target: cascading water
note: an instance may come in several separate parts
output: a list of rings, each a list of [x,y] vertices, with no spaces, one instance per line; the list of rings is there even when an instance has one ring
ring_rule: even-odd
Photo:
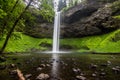
[[[54,27],[53,40],[53,48],[52,53],[58,53],[59,51],[59,45],[60,31],[60,12],[58,10],[59,0],[54,0],[54,6],[55,14]],[[59,63],[56,61],[59,61],[59,57],[58,54],[52,54],[52,59],[54,59],[52,67],[52,74],[53,78],[57,78],[59,75],[59,68],[58,70],[59,65],[58,67]]]
[[[54,0],[54,6],[55,16],[54,23],[54,27],[53,40],[53,50],[51,50],[55,53],[59,52],[59,45],[60,31],[60,11],[58,11],[59,1],[60,0]]]

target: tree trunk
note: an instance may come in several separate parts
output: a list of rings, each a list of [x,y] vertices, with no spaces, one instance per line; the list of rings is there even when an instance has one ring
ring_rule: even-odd
[[[4,54],[3,53],[6,47],[10,37],[16,26],[18,22],[21,18],[22,16],[28,8],[32,2],[34,0],[30,0],[30,1],[24,10],[16,20],[8,34],[4,43],[1,49],[0,54]]]
[[[12,9],[5,19],[2,29],[2,33],[1,31],[2,35],[3,36],[5,28],[6,28],[8,20],[10,17],[10,13],[12,13],[14,10],[19,1],[20,0],[17,0],[15,4]]]

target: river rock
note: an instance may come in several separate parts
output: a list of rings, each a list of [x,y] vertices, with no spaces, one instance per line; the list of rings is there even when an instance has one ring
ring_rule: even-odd
[[[44,68],[39,67],[35,70],[40,71]]]
[[[14,64],[10,64],[10,68],[15,68],[17,66]]]
[[[105,76],[107,74],[105,72],[101,72],[100,75],[101,76]]]
[[[6,60],[6,58],[2,56],[0,56],[0,62],[5,62]]]
[[[33,76],[32,75],[32,74],[27,74],[26,73],[25,78],[28,79]]]
[[[118,66],[114,67],[112,69],[116,74],[120,73],[120,67]]]
[[[81,69],[77,68],[72,68],[73,72],[76,73],[81,73]]]
[[[47,66],[44,64],[40,64],[39,67],[44,68]]]
[[[79,80],[86,80],[86,77],[82,76],[76,76],[76,79]]]
[[[45,80],[51,77],[47,74],[42,73],[40,74],[36,77],[36,80]]]
[[[107,61],[107,64],[110,65],[112,64],[111,61]]]
[[[91,64],[90,67],[92,69],[96,69],[98,66],[99,65]]]
[[[16,75],[17,73],[17,71],[16,70],[13,70],[9,71],[9,74],[12,75]]]
[[[105,63],[100,65],[103,67],[107,67],[109,65]]]
[[[51,65],[50,64],[46,64],[46,67],[50,67]]]
[[[93,72],[92,77],[96,77],[98,75],[94,73]]]
[[[0,70],[4,70],[6,67],[6,65],[0,65]]]

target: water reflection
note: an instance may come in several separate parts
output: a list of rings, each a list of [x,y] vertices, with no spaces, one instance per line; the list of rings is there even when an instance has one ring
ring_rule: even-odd
[[[52,54],[52,58],[53,62],[52,69],[51,74],[52,72],[52,77],[55,78],[59,77],[59,72],[58,74],[59,70],[59,61],[58,63],[59,59],[59,55],[57,54]]]

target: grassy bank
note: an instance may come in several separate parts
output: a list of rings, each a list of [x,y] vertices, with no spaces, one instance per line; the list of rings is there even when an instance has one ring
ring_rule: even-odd
[[[79,52],[89,51],[96,52],[101,52],[110,53],[108,52],[115,53],[119,53],[120,51],[119,46],[120,48],[120,30],[116,30],[116,31],[103,35],[92,36],[81,38],[73,38],[65,39],[61,39],[60,45],[62,45],[62,47],[67,46],[71,47],[72,49],[70,50],[75,50]],[[44,38],[40,39],[31,37],[18,32],[17,32],[15,33],[14,33],[12,37],[10,39],[5,51],[8,52],[24,52],[29,51],[33,49],[43,50],[47,50],[47,47],[46,46],[42,46],[39,44],[46,43],[52,45],[52,41],[53,40]],[[3,45],[3,41],[6,39],[4,37],[0,39],[0,48]]]
[[[120,30],[116,30],[116,31],[103,35],[92,36],[88,37],[80,38],[72,39],[68,39],[62,40],[62,43],[65,45],[70,45],[76,47],[77,50],[78,48],[78,51],[83,52],[81,51],[86,51],[86,50],[94,52],[103,52],[107,53],[108,52],[115,53],[119,53],[120,51],[119,46],[120,48]]]
[[[51,43],[51,40],[47,39],[40,39],[31,37],[18,32],[15,32],[17,33],[13,33],[15,34],[11,36],[13,37],[11,37],[5,50],[7,52],[24,52],[36,49],[41,50],[45,50],[46,48],[39,45],[44,42]],[[3,45],[4,39],[3,37],[0,41],[0,47]]]

